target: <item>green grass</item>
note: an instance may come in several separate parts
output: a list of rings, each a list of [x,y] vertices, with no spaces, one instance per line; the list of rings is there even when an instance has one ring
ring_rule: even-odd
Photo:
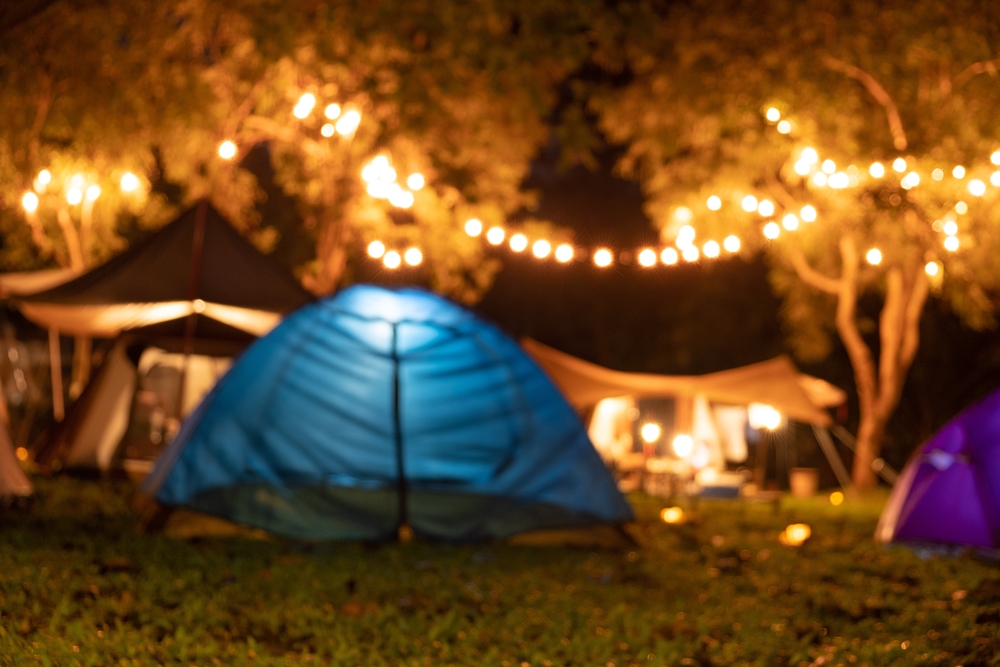
[[[371,546],[234,538],[180,541],[162,535],[137,535],[128,485],[40,479],[41,498],[30,509],[0,514],[0,665],[312,664],[353,665],[484,665],[504,667],[667,665],[1000,665],[1000,566],[970,555],[921,559],[907,549],[878,547],[871,539],[880,503],[859,501],[835,508],[822,501],[775,504],[717,501],[688,505],[690,523],[669,526],[659,521],[660,499],[633,496],[639,520],[630,528],[639,546],[623,552],[494,544],[460,546],[421,544]],[[814,537],[800,548],[781,547],[776,536],[790,522],[809,522]]]

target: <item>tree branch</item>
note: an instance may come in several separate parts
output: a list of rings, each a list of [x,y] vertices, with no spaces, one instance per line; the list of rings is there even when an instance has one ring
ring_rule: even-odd
[[[997,67],[1000,65],[1000,59],[992,59],[994,60],[980,61],[969,66],[955,77],[954,82],[954,89],[958,89],[978,74],[989,73],[992,75],[996,75],[998,71]]]
[[[870,350],[864,341],[858,329],[856,318],[857,296],[857,276],[859,260],[855,244],[851,237],[843,236],[840,242],[842,265],[842,275],[839,281],[839,289],[836,317],[837,330],[848,354],[855,374],[855,379],[862,415],[869,414],[873,407],[876,393],[876,385],[874,364]]]
[[[888,93],[876,79],[862,69],[839,60],[830,56],[824,56],[822,60],[828,68],[842,73],[859,81],[885,110],[886,116],[893,139],[894,145],[897,150],[905,150],[908,144],[897,107]]]
[[[904,319],[903,338],[900,353],[900,368],[904,378],[907,373],[913,361],[919,345],[920,331],[919,327],[923,309],[927,299],[929,290],[929,282],[925,272],[918,267],[914,271],[914,275],[912,279],[912,285],[906,305],[906,310]]]
[[[790,259],[793,267],[799,277],[806,283],[826,293],[837,295],[841,289],[841,280],[828,277],[813,268],[800,250],[796,249],[791,252]]]
[[[904,288],[902,272],[897,266],[888,270],[886,277],[886,294],[880,317],[879,334],[881,342],[879,367],[878,402],[883,409],[889,405],[896,386],[899,382],[899,364],[905,306],[907,298]]]
[[[31,164],[30,169],[34,170],[39,163],[40,135],[51,106],[53,90],[52,89],[53,79],[51,74],[47,72],[43,72],[41,79],[41,92],[35,118],[29,134],[30,140],[29,147]]]

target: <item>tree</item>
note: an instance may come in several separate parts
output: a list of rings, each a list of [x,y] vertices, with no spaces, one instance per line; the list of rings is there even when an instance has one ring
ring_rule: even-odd
[[[741,252],[760,250],[768,256],[794,349],[802,358],[818,358],[829,352],[829,331],[836,330],[851,360],[860,404],[860,421],[852,481],[861,489],[876,483],[872,467],[919,343],[920,317],[929,294],[946,301],[973,328],[991,327],[1000,283],[1000,267],[993,259],[1000,250],[1000,171],[1000,128],[997,124],[1000,6],[976,0],[836,3],[823,0],[772,2],[699,0],[692,3],[632,3],[619,6],[617,30],[608,30],[594,57],[601,66],[627,80],[626,85],[595,87],[590,92],[590,107],[609,139],[626,146],[620,172],[643,181],[649,216],[661,226],[665,238],[693,255],[724,253],[718,243],[741,244]],[[858,298],[868,293],[882,295],[878,324],[859,317]]]

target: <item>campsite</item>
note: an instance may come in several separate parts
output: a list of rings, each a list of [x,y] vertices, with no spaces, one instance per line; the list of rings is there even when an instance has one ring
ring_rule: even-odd
[[[1000,9],[995,0],[739,0],[691,2],[304,0],[28,0],[0,5],[0,557],[0,666],[250,665],[568,667],[868,667],[920,665],[1000,667],[1000,167]]]

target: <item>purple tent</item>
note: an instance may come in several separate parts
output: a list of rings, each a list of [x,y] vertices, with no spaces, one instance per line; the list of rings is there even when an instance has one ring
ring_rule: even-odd
[[[1000,548],[1000,389],[960,413],[920,447],[906,466],[892,492],[876,528],[876,538],[883,542],[923,542],[991,548]]]

